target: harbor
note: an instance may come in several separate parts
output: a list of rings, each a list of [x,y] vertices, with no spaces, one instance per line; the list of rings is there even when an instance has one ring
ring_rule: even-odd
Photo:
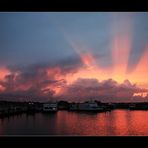
[[[82,102],[68,102],[63,100],[59,101],[51,102],[53,101],[43,102],[14,102],[0,101],[0,135],[61,135],[97,135],[101,136],[124,135],[147,135],[148,131],[148,121],[146,117],[148,116],[148,103],[142,102],[144,103],[105,103],[94,100]]]
[[[39,112],[44,113],[55,113],[59,111],[60,110],[66,110],[72,112],[98,112],[96,113],[105,112],[109,112],[116,109],[120,109],[135,110],[148,110],[148,104],[147,102],[141,103],[104,103],[94,100],[96,101],[94,101],[90,100],[92,101],[79,102],[81,103],[70,102],[70,103],[66,101],[46,102],[42,103],[38,102],[14,102],[0,101],[0,118],[1,118],[13,115],[24,114],[24,113],[29,114],[34,114]]]

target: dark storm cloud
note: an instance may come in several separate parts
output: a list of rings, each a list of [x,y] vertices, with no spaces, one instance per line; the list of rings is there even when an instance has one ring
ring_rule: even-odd
[[[58,63],[53,64],[47,63],[43,63],[32,65],[27,66],[15,65],[8,66],[9,71],[10,69],[10,74],[6,75],[4,79],[0,81],[0,85],[4,87],[5,91],[0,94],[0,96],[6,97],[6,96],[27,98],[28,100],[32,98],[36,100],[40,99],[38,98],[43,98],[40,100],[43,100],[51,98],[55,93],[53,89],[52,88],[53,86],[58,88],[64,85],[66,85],[66,81],[63,79],[59,78],[61,75],[64,76],[69,73],[75,73],[77,70],[82,64],[79,58],[77,58],[71,57],[73,58],[69,58],[62,60]]]
[[[68,96],[70,100],[81,101],[92,99],[94,99],[105,102],[119,102],[134,101],[133,96],[134,93],[143,92],[148,92],[148,90],[146,89],[142,89],[138,88],[135,84],[131,84],[129,80],[126,80],[121,84],[111,79],[105,80],[100,82],[96,79],[79,79],[72,84],[66,87],[68,88],[64,90],[62,96],[67,98]],[[142,98],[141,96],[140,98]]]
[[[20,72],[20,73],[16,75],[15,72],[13,72],[7,76],[6,75],[4,80],[0,81],[0,83],[5,89],[5,91],[0,94],[2,96],[8,95],[12,96],[26,98],[24,99],[28,100],[32,98],[36,99],[40,98],[45,99],[43,98],[51,97],[54,93],[54,91],[49,89],[45,96],[42,90],[42,88],[43,88],[47,86],[57,82],[58,81],[54,80],[54,76],[51,76],[51,78],[48,78],[46,73],[45,71],[39,72],[31,71],[27,72],[29,71],[25,72]]]
[[[72,72],[76,72],[78,68],[83,66],[83,64],[79,56],[71,56],[67,57],[57,61],[48,62],[36,63],[37,64],[23,65],[22,64],[12,65],[12,64],[7,66],[9,70],[10,69],[13,72],[22,71],[20,72],[27,73],[28,75],[27,77],[31,75],[32,77],[32,75],[36,75],[36,72],[37,74],[39,70],[45,70],[49,68],[50,69],[57,67],[60,68],[62,74],[70,72],[70,73]]]
[[[62,59],[53,65],[53,67],[60,67],[61,69],[62,74],[65,74],[69,72],[72,73],[73,71],[73,73],[77,72],[77,71],[80,67],[84,66],[79,56],[69,56],[69,57]]]

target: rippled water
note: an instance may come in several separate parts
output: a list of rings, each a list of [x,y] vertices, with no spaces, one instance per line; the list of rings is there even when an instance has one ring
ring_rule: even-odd
[[[148,111],[140,111],[118,110],[112,110],[114,111],[103,113],[80,113],[64,111],[58,111],[57,113],[49,114],[36,113],[35,115],[28,115],[24,114],[16,116],[7,117],[7,118],[0,119],[0,135],[90,135],[94,136],[95,135],[100,136],[121,135],[148,135]]]

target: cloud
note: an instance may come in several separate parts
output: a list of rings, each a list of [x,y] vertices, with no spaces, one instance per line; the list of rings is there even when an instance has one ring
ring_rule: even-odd
[[[64,79],[66,75],[67,74],[76,72],[76,70],[79,66],[80,62],[73,59],[66,59],[68,60],[61,61],[59,64],[51,65],[47,63],[42,63],[33,65],[25,66],[8,66],[8,68],[10,72],[4,76],[4,77],[0,82],[0,86],[1,90],[0,94],[1,98],[12,98],[12,97],[16,99],[20,98],[24,98],[30,100],[30,99],[39,100],[47,100],[53,97],[58,89],[58,88],[64,86],[62,85],[66,85],[66,80]]]
[[[33,99],[40,98],[46,98],[51,97],[54,93],[54,91],[50,89],[48,89],[48,94],[46,89],[46,95],[45,95],[43,90],[42,89],[55,83],[57,83],[58,80],[56,80],[55,81],[54,76],[52,76],[48,78],[47,74],[45,70],[41,70],[37,69],[35,72],[35,70],[31,71],[21,71],[11,72],[11,74],[7,75],[4,80],[0,81],[0,85],[6,89],[2,92],[1,91],[1,96],[8,96],[8,95],[12,97],[13,96],[18,98],[19,97],[25,98],[26,99],[30,99],[35,98]]]
[[[91,99],[94,99],[99,100],[103,102],[123,102],[130,101],[134,101],[138,100],[134,97],[133,96],[134,93],[143,92],[148,92],[148,90],[139,88],[134,84],[130,84],[132,83],[128,80],[125,80],[124,82],[120,84],[114,80],[110,79],[105,80],[100,82],[96,79],[77,79],[74,83],[66,87],[68,88],[64,89],[61,95],[63,98],[67,98],[68,100],[83,101]],[[138,97],[141,98],[143,97]]]
[[[63,99],[69,101],[83,101],[91,99],[95,99],[104,102],[115,102],[138,101],[143,101],[148,99],[148,96],[143,97],[143,95],[133,95],[135,94],[139,94],[148,92],[148,89],[142,89],[136,86],[136,84],[132,84],[129,80],[125,80],[123,83],[119,83],[113,79],[109,79],[101,81],[95,79],[79,78],[69,84],[67,77],[72,77],[74,73],[78,73],[76,72],[85,65],[78,60],[70,58],[69,59],[65,59],[60,62],[56,64],[44,63],[26,66],[8,66],[9,73],[6,73],[3,79],[0,80],[0,99],[28,101],[32,100],[35,101],[46,101],[50,99]]]

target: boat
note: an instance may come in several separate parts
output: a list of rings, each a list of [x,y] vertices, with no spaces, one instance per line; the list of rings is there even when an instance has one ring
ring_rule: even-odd
[[[100,112],[105,111],[103,106],[100,106],[96,103],[98,102],[92,101],[88,101],[88,102],[71,104],[70,109],[68,110],[75,111],[90,111],[95,112],[93,111],[97,112]]]
[[[81,111],[95,111],[99,112],[100,111],[104,111],[103,107],[99,106],[98,105],[96,102],[89,101],[89,102],[80,103],[78,106],[78,109]]]
[[[57,103],[44,103],[43,106],[43,112],[56,112],[57,110]]]

